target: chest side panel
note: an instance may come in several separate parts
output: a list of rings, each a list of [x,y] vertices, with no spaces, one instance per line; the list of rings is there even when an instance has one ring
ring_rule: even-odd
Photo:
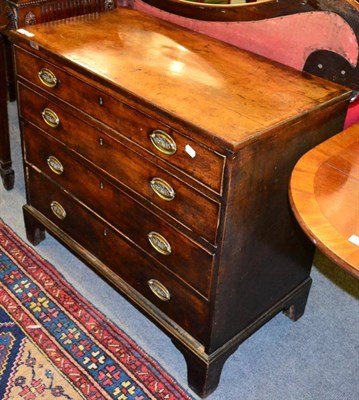
[[[212,349],[218,348],[255,321],[281,299],[309,276],[314,252],[314,247],[297,224],[289,203],[288,188],[291,172],[299,158],[311,148],[340,131],[345,118],[347,103],[343,102],[324,109],[316,110],[298,123],[277,131],[270,136],[243,149],[231,162],[230,171],[228,199],[223,228],[216,294],[212,343]]]

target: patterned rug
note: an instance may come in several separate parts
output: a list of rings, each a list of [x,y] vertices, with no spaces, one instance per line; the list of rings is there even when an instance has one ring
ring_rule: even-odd
[[[53,267],[17,237],[15,233],[0,220],[0,399],[5,400],[63,399],[116,400],[130,400],[163,399],[174,400],[191,398],[162,368],[117,327],[74,290]]]

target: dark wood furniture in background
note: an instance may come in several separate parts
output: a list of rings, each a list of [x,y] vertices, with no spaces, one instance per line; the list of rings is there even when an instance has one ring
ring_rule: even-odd
[[[297,164],[292,174],[290,188],[290,196],[292,207],[299,223],[315,245],[327,256],[333,260],[336,264],[359,279],[359,123],[326,141],[311,150],[302,157]]]
[[[10,142],[8,122],[7,103],[7,91],[5,88],[7,84],[6,75],[6,57],[5,53],[6,49],[6,46],[4,42],[4,37],[0,34],[0,116],[0,172],[4,185],[6,189],[12,189],[14,182],[14,173],[11,167],[12,165],[10,150]]]
[[[291,211],[288,196],[289,178],[295,163],[308,150],[342,129],[351,91],[333,83],[274,63],[221,42],[126,8],[118,8],[110,12],[76,18],[69,23],[43,24],[27,28],[33,38],[18,32],[12,33],[18,77],[18,98],[25,159],[27,199],[24,214],[28,239],[35,245],[44,239],[45,229],[110,282],[128,299],[170,336],[187,360],[189,385],[202,397],[216,389],[224,362],[242,342],[276,314],[283,311],[294,321],[303,314],[311,282],[310,276],[314,247],[298,225]]]
[[[8,96],[9,92],[12,100],[14,100],[14,83],[12,85],[9,83],[11,79],[8,72],[13,70],[8,61],[11,60],[11,53],[9,44],[4,33],[5,33],[8,21],[6,14],[6,6],[4,0],[0,0],[0,173],[5,189],[11,189],[14,184],[14,172],[12,168],[12,164],[10,148],[10,143],[7,106]],[[12,92],[10,94],[9,87],[13,88]]]
[[[11,48],[7,38],[9,30],[33,25],[39,23],[61,19],[68,17],[113,9],[116,5],[115,0],[82,0],[80,1],[72,0],[0,0],[0,108],[0,175],[2,179],[4,187],[8,190],[12,189],[14,184],[14,172],[12,168],[8,122],[7,99],[14,101],[16,97]]]

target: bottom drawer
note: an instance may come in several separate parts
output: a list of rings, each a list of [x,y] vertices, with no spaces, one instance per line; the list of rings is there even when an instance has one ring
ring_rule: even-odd
[[[183,286],[173,277],[168,275],[151,260],[137,250],[116,232],[104,222],[45,177],[31,168],[27,166],[28,188],[28,195],[29,203],[88,251],[105,264],[115,273],[149,300],[196,339],[204,344],[208,317],[208,304],[200,299],[196,294]]]

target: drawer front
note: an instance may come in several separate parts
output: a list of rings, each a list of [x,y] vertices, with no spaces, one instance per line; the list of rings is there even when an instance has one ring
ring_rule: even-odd
[[[218,193],[221,193],[225,157],[201,145],[163,124],[157,121],[80,80],[75,78],[53,65],[22,50],[16,48],[16,57],[18,74],[53,95],[65,101],[73,106],[115,129],[121,134],[143,147],[148,151],[185,172],[190,176],[204,183]],[[45,84],[39,79],[39,71],[45,70],[44,76]],[[55,82],[54,87],[47,86],[51,81]]]
[[[155,262],[144,256],[119,236],[104,222],[99,219],[51,182],[29,167],[27,172],[28,180],[28,192],[30,204],[91,253],[110,268],[114,274],[119,276],[198,340],[204,342],[205,328],[208,322],[208,304],[160,268],[158,268]],[[149,282],[151,283],[154,291],[150,290]],[[66,215],[63,219],[64,212]]]
[[[101,168],[107,173],[157,206],[196,233],[210,242],[215,243],[220,208],[220,204],[211,200],[164,170],[112,138],[64,111],[61,107],[43,97],[36,94],[23,86],[19,84],[20,108],[20,113],[22,117],[36,125]],[[42,113],[44,109],[51,110],[57,117],[51,116],[47,117],[51,121],[58,118],[60,122],[56,128],[52,127],[43,120]],[[174,200],[169,201],[162,199],[160,191],[168,192],[162,181],[168,184],[175,194]],[[158,178],[153,185],[154,178]],[[157,181],[160,185],[156,186]]]
[[[25,125],[23,131],[25,147],[26,161],[34,165],[93,210],[107,220],[132,241],[153,257],[164,266],[208,298],[210,287],[210,280],[213,262],[213,256],[200,247],[181,233],[156,216],[125,193],[112,185],[98,174],[90,170],[66,151],[64,146],[47,135],[41,133],[34,127]]]

